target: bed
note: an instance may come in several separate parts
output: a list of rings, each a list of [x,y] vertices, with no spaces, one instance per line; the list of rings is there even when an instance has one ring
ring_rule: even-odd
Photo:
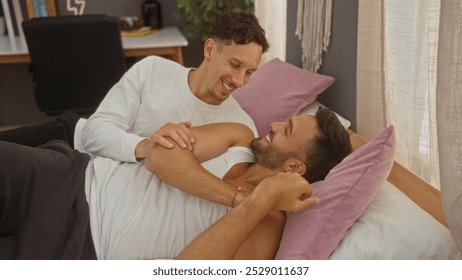
[[[314,194],[321,198],[321,203],[316,207],[297,213],[289,213],[279,248],[275,259],[392,259],[407,260],[430,259],[462,259],[461,254],[447,227],[442,209],[439,191],[435,189],[394,161],[395,133],[393,126],[385,128],[373,139],[369,142],[350,129],[350,121],[337,114],[338,118],[350,134],[354,152],[331,171],[324,181],[313,183]],[[282,121],[295,114],[314,114],[319,106],[324,106],[315,99],[334,82],[334,78],[303,70],[290,64],[275,59],[261,66],[246,86],[232,94],[235,98],[255,122],[259,135],[266,135],[271,122],[277,120]]]
[[[427,259],[462,259],[462,256],[450,233],[442,210],[439,192],[394,161],[394,127],[386,128],[369,142],[350,129],[351,122],[338,114],[337,115],[344,127],[348,129],[354,149],[353,153],[329,173],[325,181],[313,183],[315,195],[321,198],[321,204],[313,208],[297,213],[289,213],[276,259],[354,259],[358,260],[373,259],[395,259],[404,260]],[[254,120],[260,135],[266,135],[270,122],[277,120],[284,120],[295,114],[314,114],[319,106],[324,106],[315,99],[334,82],[334,78],[309,72],[276,59],[262,66],[252,77],[248,84],[233,93],[235,98]]]

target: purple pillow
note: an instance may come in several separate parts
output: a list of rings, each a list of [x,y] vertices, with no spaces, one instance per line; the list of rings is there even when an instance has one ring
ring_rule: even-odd
[[[313,184],[313,195],[320,198],[320,205],[295,213],[290,214],[286,223],[278,252],[275,259],[327,259],[343,238],[347,231],[365,210],[377,193],[379,188],[387,177],[392,167],[395,148],[395,135],[393,126],[389,126],[377,135],[372,141],[353,152],[329,172],[324,181],[320,181]]]
[[[312,102],[329,86],[334,82],[334,78],[324,75],[313,73],[277,59],[273,59],[260,67],[252,76],[248,83],[234,92],[233,96],[238,102],[244,110],[248,113],[255,123],[259,136],[263,136],[268,133],[271,122],[278,121],[285,121],[290,117],[297,114],[303,108]]]

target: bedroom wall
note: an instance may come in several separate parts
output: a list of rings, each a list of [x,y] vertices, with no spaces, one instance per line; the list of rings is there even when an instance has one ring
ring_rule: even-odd
[[[319,72],[320,73],[332,76],[336,79],[333,85],[318,97],[319,101],[331,108],[352,122],[352,129],[356,130],[356,61],[358,4],[358,0],[333,0],[333,13],[330,45],[327,52],[323,56],[323,63]],[[295,36],[296,19],[297,9],[297,1],[288,1],[287,44],[287,48],[286,61],[300,67],[302,66],[301,55],[301,48],[299,40]]]

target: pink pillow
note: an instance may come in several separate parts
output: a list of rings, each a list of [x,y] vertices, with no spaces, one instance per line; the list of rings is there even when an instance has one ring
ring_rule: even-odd
[[[362,214],[378,192],[379,188],[387,177],[392,167],[395,147],[395,135],[393,126],[389,126],[376,136],[372,141],[355,151],[330,171],[324,180],[312,184],[314,191],[314,196],[319,197],[321,201],[317,206],[297,213],[290,214],[286,223],[278,252],[275,259],[327,259],[334,250],[358,217]]]
[[[297,114],[303,108],[312,102],[329,86],[334,82],[334,78],[327,76],[307,71],[290,64],[277,59],[273,59],[260,67],[252,76],[250,80],[245,86],[238,89],[233,93],[233,96],[254,121],[260,137],[266,135],[269,130],[270,123],[276,121],[285,121],[290,117]]]

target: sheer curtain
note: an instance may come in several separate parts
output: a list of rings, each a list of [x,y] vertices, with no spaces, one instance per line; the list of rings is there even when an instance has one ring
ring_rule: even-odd
[[[266,35],[270,45],[268,52],[263,55],[260,64],[264,64],[266,62],[275,58],[279,58],[282,62],[286,60],[286,46],[287,12],[287,1],[275,0],[254,0],[255,10],[255,14],[259,21],[261,26],[265,29]]]
[[[397,131],[397,147],[396,160],[411,170],[432,185],[439,188],[439,175],[435,116],[437,36],[439,2],[430,0],[410,0],[406,1],[396,0],[374,1],[360,1],[360,11],[358,53],[358,132],[370,139],[382,128],[389,124],[394,124]],[[373,25],[368,25],[369,21],[373,21]],[[374,47],[370,49],[371,43]]]
[[[461,19],[462,1],[452,0],[435,1],[431,0],[359,0],[357,83],[357,129],[360,134],[370,139],[386,126],[391,124],[395,126],[398,143],[395,158],[400,163],[441,191],[444,210],[451,232],[462,249],[462,220],[455,217],[462,212],[462,127],[462,37],[462,24]]]
[[[437,102],[436,112],[439,147],[439,154],[441,173],[441,192],[445,215],[447,219],[452,233],[459,247],[462,252],[462,220],[460,217],[462,213],[462,110],[462,20],[462,2],[458,0],[441,0],[441,6],[440,27],[439,38],[437,88]]]

